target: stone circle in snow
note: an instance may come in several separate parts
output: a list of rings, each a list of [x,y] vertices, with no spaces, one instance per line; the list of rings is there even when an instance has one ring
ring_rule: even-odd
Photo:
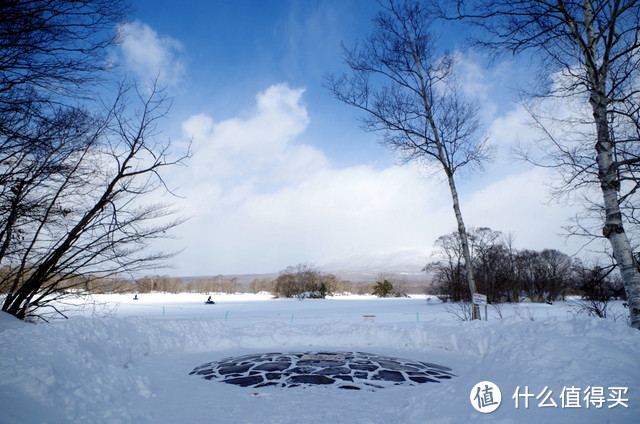
[[[357,390],[364,389],[373,390],[398,385],[413,385],[432,382],[437,383],[455,376],[450,368],[428,362],[416,361],[361,352],[295,352],[293,353],[274,353],[252,354],[236,357],[232,357],[204,364],[195,368],[189,375],[198,375],[207,380],[215,380],[244,387],[260,388],[269,386],[278,387],[302,387],[313,385],[335,386],[339,388]]]

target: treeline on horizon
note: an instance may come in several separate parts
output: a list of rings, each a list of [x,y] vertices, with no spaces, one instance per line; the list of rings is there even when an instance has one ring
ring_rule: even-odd
[[[244,293],[267,293],[275,297],[304,298],[324,298],[329,295],[374,294],[382,297],[412,294],[433,294],[443,301],[468,301],[470,295],[464,272],[464,258],[458,233],[454,232],[440,237],[436,240],[433,258],[423,269],[425,273],[423,281],[410,281],[404,274],[380,273],[374,281],[354,281],[343,279],[307,264],[287,267],[275,277],[257,277],[250,281],[234,276],[219,276],[196,278],[185,278],[162,275],[145,276],[137,279],[113,278],[108,279],[77,276],[64,280],[60,285],[61,290],[83,294],[115,294],[120,293],[141,294],[154,292],[175,293],[225,294]],[[622,283],[614,265],[603,265],[597,262],[585,262],[554,249],[535,250],[514,248],[512,237],[485,227],[470,229],[469,236],[473,268],[479,292],[487,295],[490,303],[517,302],[527,300],[533,302],[551,302],[564,299],[568,296],[576,296],[589,300],[626,299]],[[8,284],[0,284],[0,295],[7,295],[9,288]],[[0,276],[13,271],[6,266],[0,269]]]
[[[614,262],[603,264],[597,261],[584,261],[554,249],[535,250],[514,248],[512,237],[486,227],[472,228],[468,235],[473,273],[476,280],[478,292],[487,295],[489,303],[518,302],[526,299],[532,302],[551,302],[564,299],[568,296],[578,296],[585,300],[606,301],[613,299],[626,299],[624,287]],[[456,301],[468,300],[471,296],[466,279],[464,257],[459,234],[455,232],[439,237],[435,242],[437,259],[425,266],[424,271],[432,275],[432,293],[444,301]]]
[[[217,276],[194,278],[175,277],[166,275],[151,275],[136,279],[118,278],[95,278],[83,276],[78,276],[62,281],[59,286],[60,289],[81,294],[140,294],[156,292],[177,294],[182,293],[220,294],[251,293],[268,293],[277,297],[319,297],[310,292],[300,293],[287,292],[285,288],[287,280],[292,274],[291,269],[304,270],[302,274],[296,275],[297,283],[305,285],[309,282],[313,285],[315,280],[324,282],[327,288],[326,295],[339,294],[369,294],[373,293],[376,281],[353,281],[339,278],[334,274],[322,272],[308,265],[299,265],[295,267],[289,267],[279,273],[278,277],[257,277],[250,281],[234,276],[217,275]],[[423,281],[410,281],[403,275],[388,273],[380,273],[377,278],[391,280],[399,293],[425,293],[430,284],[426,275]],[[8,294],[9,285],[0,283],[0,296]],[[0,274],[10,272],[4,267],[0,269]],[[313,276],[305,281],[303,278]]]

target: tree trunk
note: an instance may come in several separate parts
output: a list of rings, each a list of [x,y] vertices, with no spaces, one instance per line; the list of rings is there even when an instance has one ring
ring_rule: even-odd
[[[604,225],[602,230],[603,234],[610,242],[615,259],[619,267],[626,294],[630,315],[631,326],[640,330],[640,271],[637,263],[633,256],[632,248],[624,228],[619,203],[618,191],[620,187],[620,182],[617,177],[616,166],[613,155],[613,143],[610,136],[606,110],[606,101],[603,96],[594,91],[590,98],[597,131],[597,141],[595,147],[597,154],[598,175],[603,196],[603,202],[606,216]]]
[[[638,264],[634,258],[632,248],[623,225],[619,196],[620,184],[617,169],[617,164],[613,155],[614,143],[611,136],[608,120],[608,109],[609,103],[606,86],[608,78],[610,45],[607,45],[600,61],[598,57],[597,40],[595,36],[595,24],[593,16],[593,8],[590,1],[585,0],[583,8],[585,15],[586,43],[581,43],[582,52],[585,57],[585,65],[591,87],[589,102],[592,108],[597,134],[595,149],[597,154],[598,177],[603,197],[603,202],[605,213],[605,222],[602,230],[603,234],[610,242],[615,259],[620,270],[626,294],[630,315],[631,326],[640,330],[640,271]],[[574,33],[577,41],[581,40],[574,24],[570,23],[570,27]]]
[[[453,176],[450,172],[446,171],[448,182],[452,198],[453,207],[456,219],[458,232],[461,242],[462,251],[465,262],[465,270],[472,300],[473,302],[473,294],[476,293],[476,287],[473,269],[473,265],[469,245],[467,233],[461,211],[457,190]],[[480,319],[479,305],[472,303],[472,319]]]

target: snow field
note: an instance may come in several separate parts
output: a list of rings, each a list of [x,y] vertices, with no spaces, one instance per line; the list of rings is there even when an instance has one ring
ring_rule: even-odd
[[[103,296],[111,316],[92,318],[93,308],[69,319],[48,324],[23,324],[6,315],[0,318],[0,423],[175,423],[179,422],[202,423],[453,423],[472,422],[527,423],[637,423],[640,416],[640,333],[619,322],[572,315],[567,304],[529,306],[533,322],[509,304],[503,308],[504,319],[491,318],[486,322],[459,322],[436,301],[427,302],[424,298],[396,299],[350,297],[321,300],[273,300],[258,296],[213,297],[217,305],[204,305],[202,295],[145,295],[135,302],[128,297]],[[248,389],[187,375],[193,368],[205,362],[248,353],[333,349],[362,351],[432,362],[450,367],[458,377],[443,383],[355,392],[318,387],[303,389]],[[627,406],[601,407],[561,408],[561,390],[573,386],[582,390],[594,386],[611,387],[627,387]],[[483,379],[497,384],[502,390],[503,404],[492,414],[478,413],[469,402],[470,388]],[[541,408],[533,397],[528,409],[516,408],[512,396],[517,386],[538,394],[547,386],[559,407]]]

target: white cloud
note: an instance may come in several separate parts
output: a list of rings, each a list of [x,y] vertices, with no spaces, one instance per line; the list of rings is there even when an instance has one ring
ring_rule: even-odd
[[[302,102],[303,91],[281,84],[272,86],[257,95],[255,108],[247,116],[216,122],[207,115],[194,115],[182,124],[185,136],[193,139],[194,156],[188,168],[176,170],[171,182],[179,181],[180,193],[187,196],[181,207],[191,219],[179,229],[186,249],[175,262],[178,267],[174,272],[181,275],[274,272],[302,262],[314,263],[327,269],[347,269],[354,271],[404,270],[418,272],[427,261],[435,238],[455,229],[450,196],[445,185],[438,178],[426,179],[418,166],[394,166],[380,169],[367,165],[334,168],[319,148],[300,142],[310,119]],[[540,174],[513,176],[485,188],[476,194],[462,199],[462,207],[470,226],[490,226],[497,230],[511,231],[524,243],[537,243],[540,238],[554,236],[567,213],[560,208],[543,205],[545,195]]]
[[[259,185],[283,184],[298,180],[307,174],[328,166],[326,159],[320,151],[310,146],[294,143],[294,139],[305,129],[309,121],[306,108],[300,104],[304,90],[290,88],[283,84],[272,86],[256,96],[256,107],[249,118],[234,118],[215,123],[211,117],[202,114],[191,117],[183,125],[183,133],[193,140],[194,157],[191,162],[191,168],[196,181],[206,176],[229,180],[249,182]]]
[[[515,105],[512,109],[493,119],[487,131],[489,137],[489,141],[495,149],[497,163],[507,166],[512,166],[516,157],[516,152],[527,151],[535,142],[539,137],[539,135],[532,125],[531,116],[522,105]]]
[[[121,24],[119,30],[120,46],[126,65],[145,80],[154,80],[158,77],[159,83],[172,85],[180,81],[184,72],[184,63],[177,57],[182,48],[181,42],[169,36],[161,36],[147,24],[137,21]]]
[[[460,80],[461,86],[464,93],[471,98],[481,100],[486,102],[489,97],[493,84],[486,68],[479,63],[480,57],[476,54],[468,51],[466,55],[458,51],[455,54],[457,61],[457,73]]]
[[[415,266],[419,269],[429,252],[433,239],[443,230],[434,225],[449,214],[443,186],[427,183],[415,167],[394,167],[378,170],[370,166],[357,166],[340,169],[332,168],[324,154],[316,148],[297,141],[310,121],[302,100],[303,91],[281,84],[272,86],[257,95],[255,109],[245,118],[235,118],[217,122],[207,115],[195,115],[182,124],[185,136],[193,139],[194,155],[185,171],[172,177],[181,186],[180,193],[188,197],[181,207],[192,218],[180,228],[187,249],[177,261],[180,274],[262,272],[276,271],[289,265],[304,262],[335,266],[346,256],[363,261],[373,251],[380,257],[398,250],[409,251],[424,259]]]

